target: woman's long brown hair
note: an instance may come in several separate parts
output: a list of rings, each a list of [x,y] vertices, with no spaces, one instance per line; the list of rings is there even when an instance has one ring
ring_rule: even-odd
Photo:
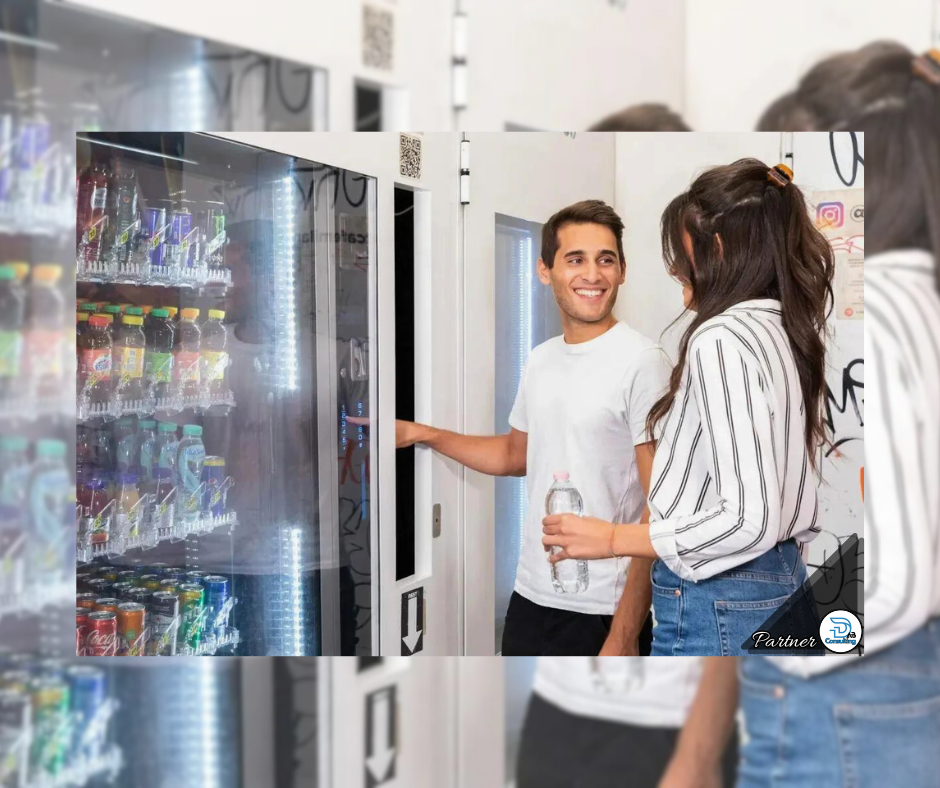
[[[782,188],[768,180],[768,165],[756,159],[744,159],[707,170],[665,208],[661,222],[663,256],[669,274],[692,287],[694,318],[680,340],[678,361],[672,372],[668,390],[653,406],[646,421],[649,438],[655,438],[657,424],[668,414],[684,376],[690,340],[701,324],[741,302],[754,299],[776,299],[781,302],[782,321],[798,370],[805,408],[805,443],[814,469],[819,447],[828,442],[824,417],[827,319],[832,303],[833,255],[831,246],[811,220],[803,193],[793,182]],[[686,232],[691,241],[691,258],[683,241]]]

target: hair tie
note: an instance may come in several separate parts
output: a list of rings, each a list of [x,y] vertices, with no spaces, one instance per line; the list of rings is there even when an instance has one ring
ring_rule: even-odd
[[[933,49],[928,52],[914,59],[912,66],[914,74],[934,86],[940,86],[940,49]]]
[[[767,178],[776,186],[782,189],[792,182],[793,178],[793,172],[791,168],[783,164],[779,164],[768,170]]]

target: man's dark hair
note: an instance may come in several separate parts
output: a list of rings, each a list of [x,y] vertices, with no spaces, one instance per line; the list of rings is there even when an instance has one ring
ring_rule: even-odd
[[[541,257],[546,266],[551,269],[554,263],[554,258],[558,248],[557,232],[564,226],[570,224],[595,224],[605,226],[615,235],[621,267],[625,262],[622,239],[624,224],[621,218],[609,205],[599,200],[585,200],[562,209],[552,216],[543,227],[542,234]]]
[[[682,117],[663,104],[643,104],[626,108],[607,117],[587,130],[592,131],[646,131],[687,132],[691,130]]]

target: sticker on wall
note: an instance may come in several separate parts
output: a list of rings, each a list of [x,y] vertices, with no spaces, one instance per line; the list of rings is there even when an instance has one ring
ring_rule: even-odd
[[[392,783],[396,776],[397,744],[397,694],[395,685],[368,694],[365,699],[365,754],[364,767],[366,788],[375,788]]]
[[[392,11],[377,8],[373,6],[363,5],[363,62],[365,66],[391,72],[394,64],[394,15]]]
[[[817,226],[833,247],[835,262],[834,292],[835,296],[834,313],[837,320],[862,320],[864,316],[864,189],[846,189],[842,190],[814,192],[811,199],[813,215]]]
[[[399,170],[401,176],[417,180],[421,178],[422,168],[422,141],[419,137],[408,134],[400,134],[399,157]]]
[[[424,608],[424,588],[420,587],[402,594],[401,626],[402,638],[401,656],[410,656],[423,650]]]

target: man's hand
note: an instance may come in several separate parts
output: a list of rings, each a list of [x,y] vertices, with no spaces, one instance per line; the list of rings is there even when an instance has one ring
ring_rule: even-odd
[[[622,639],[614,635],[613,631],[608,636],[598,656],[640,656],[638,640],[636,637],[631,637]]]
[[[548,549],[554,546],[564,548],[557,553],[550,555],[549,560],[553,563],[570,558],[585,560],[611,558],[611,546],[614,527],[612,523],[594,517],[581,517],[573,514],[549,515],[543,519],[543,545]]]
[[[658,784],[658,788],[723,788],[721,770],[718,765],[705,768],[701,764],[693,763],[690,758],[684,758],[678,751],[672,758],[662,778]]]

